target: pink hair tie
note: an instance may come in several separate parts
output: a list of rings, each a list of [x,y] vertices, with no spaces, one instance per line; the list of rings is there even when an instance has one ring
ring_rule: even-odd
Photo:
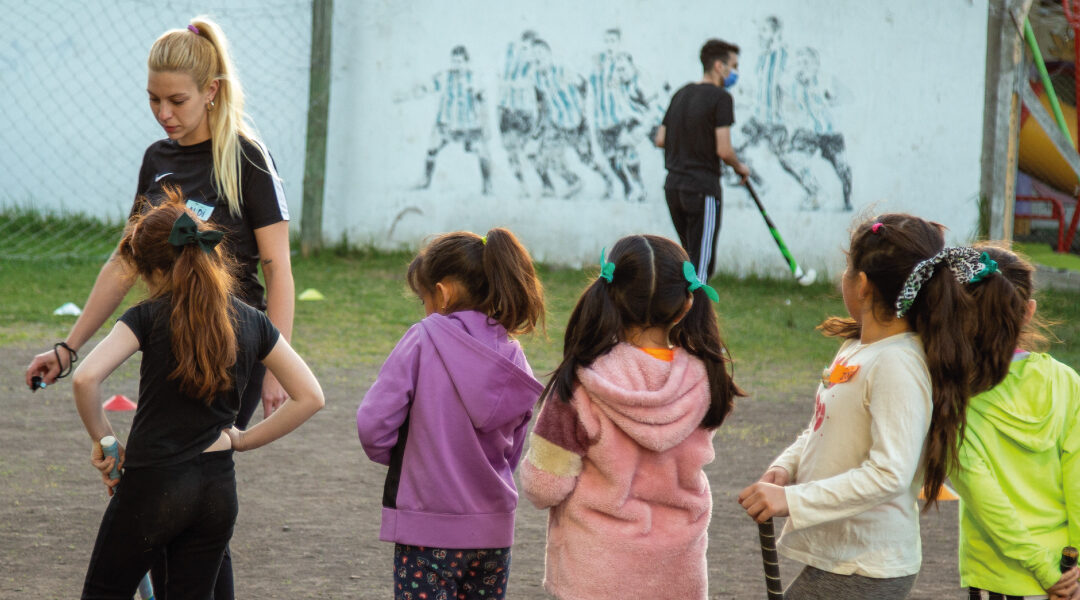
[[[873,224],[871,228],[872,232],[876,234],[880,233],[880,231],[884,226],[884,224],[880,222],[876,222],[878,223]]]
[[[187,27],[188,30],[196,34],[197,35],[200,33],[198,28],[196,26],[189,24]]]

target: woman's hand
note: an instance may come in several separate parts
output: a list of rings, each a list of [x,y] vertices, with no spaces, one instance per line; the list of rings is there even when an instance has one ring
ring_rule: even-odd
[[[33,387],[32,377],[39,376],[46,385],[53,385],[57,380],[57,376],[70,366],[70,355],[65,348],[59,347],[55,350],[48,350],[35,356],[27,368],[25,374],[27,387]],[[56,359],[58,354],[63,364]]]
[[[757,482],[741,491],[738,497],[739,504],[747,511],[748,515],[759,523],[763,523],[773,516],[788,516],[788,507],[784,488],[773,483]]]
[[[790,475],[786,469],[778,466],[775,466],[768,469],[759,480],[759,482],[770,483],[782,487],[787,485],[790,481]]]
[[[93,466],[101,472],[103,482],[107,489],[107,494],[111,497],[115,492],[114,488],[119,483],[120,479],[111,479],[110,474],[115,463],[118,470],[123,468],[126,454],[124,446],[118,444],[119,464],[117,464],[117,459],[105,456],[100,443],[94,442],[92,445],[91,460],[90,461]]]
[[[1080,568],[1076,567],[1075,566],[1063,573],[1060,579],[1050,588],[1046,590],[1050,600],[1074,600],[1080,597],[1080,585],[1078,585],[1078,578],[1080,578]]]
[[[267,418],[278,408],[288,400],[288,395],[275,376],[267,369],[263,382],[261,394],[264,411],[263,419]]]

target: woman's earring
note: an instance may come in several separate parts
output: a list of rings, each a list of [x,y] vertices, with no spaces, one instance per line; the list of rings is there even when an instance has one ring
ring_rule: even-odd
[[[211,99],[208,103],[207,108],[207,112],[211,112],[214,109],[215,105],[214,101]]]

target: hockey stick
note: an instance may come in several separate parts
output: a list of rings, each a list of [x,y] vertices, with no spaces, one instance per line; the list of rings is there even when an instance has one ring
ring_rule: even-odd
[[[776,243],[787,262],[794,277],[801,285],[808,286],[814,283],[816,279],[816,271],[812,268],[804,272],[786,246],[778,230],[767,213],[755,190],[749,180],[745,184],[746,188],[757,206],[767,225]]]
[[[771,518],[763,523],[759,523],[759,536],[766,582],[767,600],[783,600],[784,596],[780,575],[778,555],[776,549],[773,521]]]

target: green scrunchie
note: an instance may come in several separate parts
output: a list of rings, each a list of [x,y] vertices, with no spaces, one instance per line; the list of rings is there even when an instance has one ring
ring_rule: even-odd
[[[598,277],[604,279],[609,283],[612,283],[615,269],[615,264],[612,262],[606,262],[605,257],[606,247],[601,250],[600,265],[601,269]]]
[[[187,245],[197,244],[205,253],[211,253],[224,236],[222,232],[214,230],[200,231],[195,221],[188,213],[184,212],[177,219],[172,227],[168,241],[173,247],[181,248]]]
[[[701,287],[705,292],[708,298],[714,302],[719,302],[719,296],[716,290],[712,287],[700,281],[696,273],[696,270],[691,262],[684,260],[683,267],[683,274],[689,284],[688,291],[692,293]]]
[[[971,277],[970,283],[975,283],[979,282],[995,272],[999,272],[998,263],[991,258],[987,252],[982,252],[978,260],[984,265],[983,269]]]

